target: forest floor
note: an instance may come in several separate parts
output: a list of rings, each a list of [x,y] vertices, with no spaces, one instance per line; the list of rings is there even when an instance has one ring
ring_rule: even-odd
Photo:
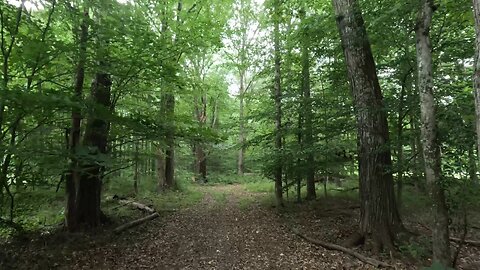
[[[339,243],[355,231],[358,208],[354,200],[346,198],[322,198],[314,202],[299,204],[291,204],[285,209],[280,211],[274,208],[269,200],[270,194],[249,192],[241,185],[229,185],[225,186],[200,186],[196,187],[203,195],[203,199],[195,205],[162,214],[161,217],[117,235],[113,234],[108,227],[91,234],[68,235],[64,233],[57,233],[40,237],[21,244],[17,243],[0,252],[0,269],[7,269],[256,269],[377,269],[365,264],[350,256],[338,251],[331,251],[311,244],[301,239],[292,232],[292,226],[313,238]],[[392,265],[397,269],[416,269],[420,265],[429,263],[406,255],[397,260],[386,254],[375,256],[363,249],[358,249],[363,255],[375,257]],[[460,265],[470,263],[480,254],[479,249],[469,248],[467,253],[461,255]],[[409,247],[418,253],[422,251],[417,247]]]

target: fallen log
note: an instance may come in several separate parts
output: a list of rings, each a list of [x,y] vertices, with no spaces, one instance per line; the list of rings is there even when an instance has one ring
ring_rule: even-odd
[[[155,213],[156,211],[156,210],[148,206],[141,203],[126,199],[127,198],[123,198],[116,195],[114,195],[112,199],[114,200],[118,200],[121,204],[119,207],[127,205],[131,205],[138,209],[145,211],[149,213]]]
[[[358,259],[363,262],[371,265],[377,267],[393,268],[393,266],[384,262],[368,257],[365,256],[352,250],[342,246],[331,243],[321,241],[311,238],[300,233],[300,231],[294,228],[292,231],[301,238],[311,243],[325,248],[331,250],[335,250],[340,251],[357,258]]]
[[[135,220],[120,226],[114,229],[113,232],[117,234],[121,232],[131,228],[142,224],[146,222],[154,219],[160,216],[157,212],[154,213],[148,216]]]
[[[464,240],[459,238],[451,237],[450,236],[450,241],[458,243],[464,243],[471,246],[475,246],[480,247],[480,241],[470,240],[466,239]]]
[[[149,213],[155,213],[156,211],[152,208],[148,206],[134,201],[124,200],[122,200],[118,201],[124,205],[129,205],[133,206],[138,209],[145,211]]]

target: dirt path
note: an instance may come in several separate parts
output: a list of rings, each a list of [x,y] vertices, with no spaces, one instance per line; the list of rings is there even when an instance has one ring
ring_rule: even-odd
[[[145,225],[148,229],[141,236],[135,237],[128,236],[132,242],[119,245],[115,244],[89,249],[86,254],[82,252],[73,256],[71,263],[66,269],[228,269],[370,269],[354,262],[354,260],[341,254],[315,247],[299,239],[292,234],[275,211],[258,205],[254,202],[246,207],[241,202],[248,197],[255,202],[259,195],[248,193],[239,184],[230,186],[206,187],[199,188],[206,194],[201,203]]]

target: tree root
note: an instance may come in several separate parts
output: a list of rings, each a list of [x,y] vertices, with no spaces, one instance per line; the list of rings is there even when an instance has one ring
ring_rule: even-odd
[[[331,243],[321,241],[311,238],[300,233],[300,231],[294,228],[293,227],[292,231],[301,238],[313,244],[318,245],[327,249],[331,250],[335,250],[343,252],[356,258],[363,262],[373,266],[378,267],[393,268],[393,266],[384,262],[368,257],[365,256],[352,250],[342,246]]]

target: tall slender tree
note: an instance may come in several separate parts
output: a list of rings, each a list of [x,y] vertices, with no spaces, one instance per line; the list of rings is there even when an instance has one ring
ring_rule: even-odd
[[[280,25],[281,15],[281,4],[280,0],[274,0],[274,12],[273,16],[274,24],[274,72],[275,72],[274,79],[274,90],[275,112],[275,146],[279,159],[277,162],[274,173],[275,181],[275,194],[278,207],[279,206],[283,206],[283,199],[282,174],[283,170],[282,153],[282,102],[281,71]]]
[[[423,154],[425,162],[425,174],[428,187],[432,202],[432,207],[434,219],[432,229],[433,259],[447,268],[451,263],[448,221],[448,213],[442,180],[440,148],[438,142],[436,118],[436,107],[433,89],[433,70],[432,49],[430,37],[430,32],[433,15],[436,8],[433,0],[423,0],[419,9],[415,31],[416,35],[416,42],[418,73],[418,87],[420,92],[421,134],[423,145]]]
[[[302,78],[303,106],[304,122],[305,128],[303,145],[310,147],[314,144],[313,135],[313,116],[312,105],[311,90],[310,67],[310,42],[307,27],[306,18],[306,13],[305,9],[301,9],[300,15],[303,27],[301,43],[302,57]],[[307,191],[306,200],[312,200],[316,198],[315,181],[315,176],[314,157],[312,151],[308,151],[306,158],[306,177]]]

